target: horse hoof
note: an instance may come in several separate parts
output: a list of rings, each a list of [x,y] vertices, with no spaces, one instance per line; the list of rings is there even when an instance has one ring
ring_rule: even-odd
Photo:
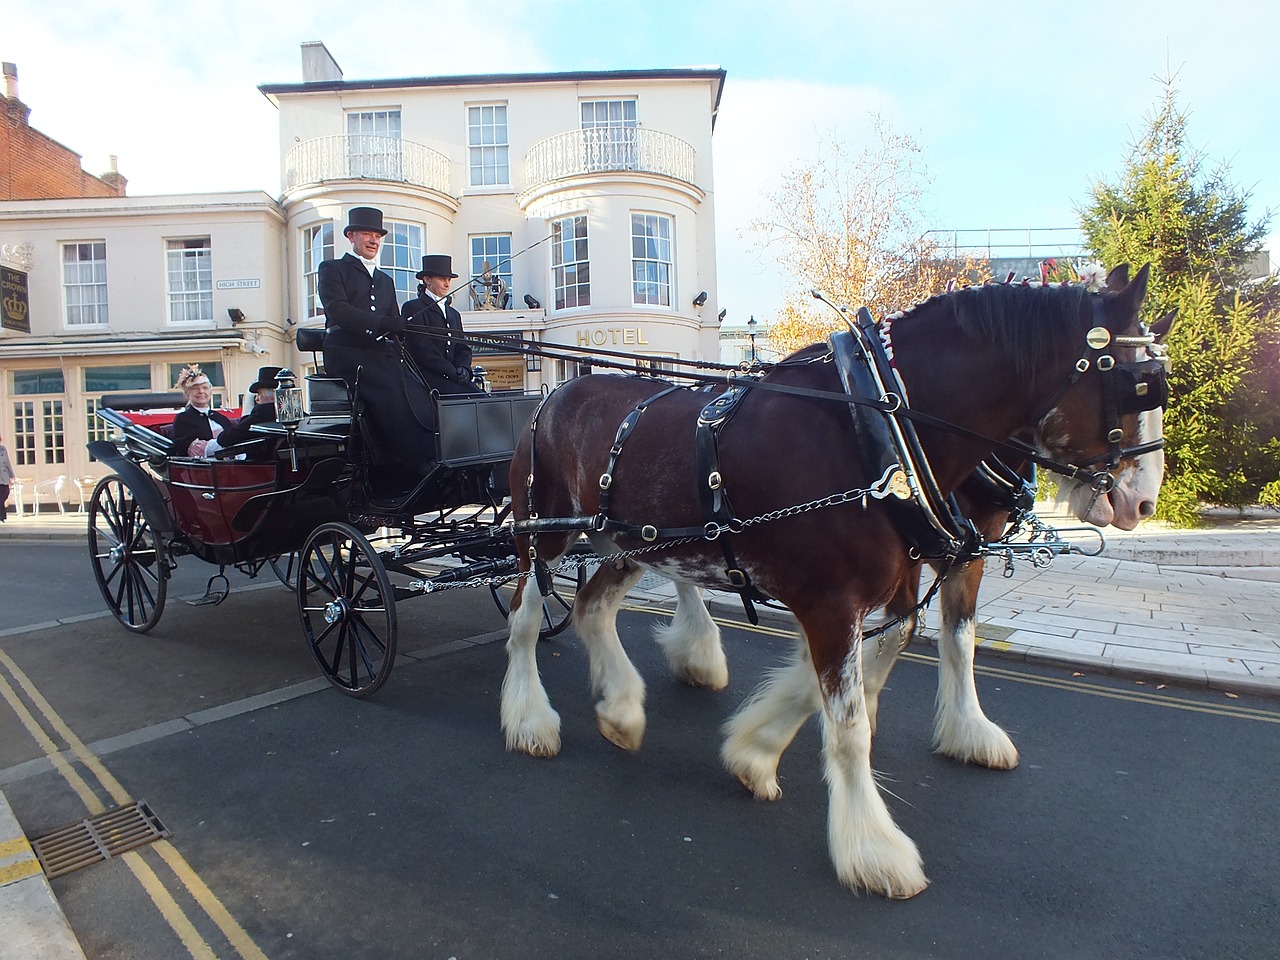
[[[519,752],[535,758],[548,759],[557,756],[561,747],[559,736],[557,735],[552,739],[542,739],[531,737],[516,737],[508,738],[507,749],[512,752]]]
[[[617,726],[601,719],[598,722],[599,731],[604,738],[617,747],[630,752],[635,752],[640,748],[643,735],[643,731],[636,733],[628,733]]]
[[[912,898],[923,892],[929,885],[928,879],[922,879],[918,886],[911,889],[901,888],[896,888],[885,893],[887,899],[896,900],[907,900]]]
[[[757,799],[765,801],[774,801],[780,799],[782,795],[782,790],[775,779],[759,784],[743,773],[735,773],[736,777],[743,786]]]

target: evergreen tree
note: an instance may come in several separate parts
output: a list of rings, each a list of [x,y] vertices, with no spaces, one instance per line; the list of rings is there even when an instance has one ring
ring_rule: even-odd
[[[1275,380],[1275,337],[1280,325],[1273,282],[1252,283],[1250,270],[1260,251],[1270,214],[1254,224],[1248,220],[1248,194],[1232,187],[1225,166],[1209,174],[1202,173],[1202,156],[1186,146],[1187,116],[1178,106],[1172,78],[1167,78],[1162,101],[1132,149],[1118,183],[1095,183],[1089,205],[1080,212],[1082,229],[1091,254],[1105,264],[1153,265],[1145,312],[1148,321],[1176,306],[1180,312],[1168,339],[1173,366],[1170,404],[1165,416],[1166,476],[1157,515],[1179,524],[1196,524],[1201,501],[1238,506],[1256,501],[1263,487],[1280,476],[1280,444],[1274,442],[1276,398],[1257,395]]]

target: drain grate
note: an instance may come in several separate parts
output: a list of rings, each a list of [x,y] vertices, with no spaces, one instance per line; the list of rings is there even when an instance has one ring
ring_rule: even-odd
[[[171,835],[145,802],[135,802],[61,828],[29,841],[48,879],[53,879],[106,860]]]

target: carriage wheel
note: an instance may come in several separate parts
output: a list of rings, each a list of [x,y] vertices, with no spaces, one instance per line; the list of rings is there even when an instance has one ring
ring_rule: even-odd
[[[89,509],[88,532],[89,553],[96,580],[105,601],[121,624],[132,632],[144,633],[152,629],[161,617],[166,599],[169,570],[163,546],[127,483],[116,474],[101,479],[94,489]]]
[[[539,632],[539,640],[549,640],[564,631],[569,626],[574,599],[585,584],[587,576],[586,566],[576,566],[571,572],[553,574],[551,595],[544,598],[542,625]],[[495,603],[504,619],[510,614],[511,589],[509,585],[493,585],[490,589]]]
[[[393,587],[385,568],[369,542],[354,526],[332,521],[319,526],[306,541],[298,562],[296,592],[304,634],[310,651],[326,678],[343,693],[362,698],[376,692],[387,680],[395,659],[397,622]]]
[[[268,563],[272,571],[283,586],[292,591],[296,589],[299,554],[296,551],[268,558]]]

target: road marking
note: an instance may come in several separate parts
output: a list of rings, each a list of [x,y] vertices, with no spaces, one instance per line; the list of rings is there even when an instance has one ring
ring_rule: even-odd
[[[169,841],[161,840],[152,845],[187,890],[244,960],[267,960],[266,956]],[[0,651],[0,662],[55,731],[68,746],[70,753],[88,768],[118,806],[130,802],[129,793],[74,733],[7,653]],[[217,960],[217,956],[137,850],[122,857],[161,913],[195,960]],[[0,692],[46,755],[77,794],[92,816],[106,809],[93,790],[68,762],[56,744],[21,700],[7,678],[0,674]]]
[[[1280,711],[1196,700],[1162,692],[1119,689],[1074,678],[1041,677],[1011,669],[975,664],[974,674],[1030,685],[1047,687],[1104,698],[1161,706],[1166,708],[1233,718],[1280,724]],[[720,626],[764,635],[795,639],[798,635],[796,630],[762,625],[753,625],[736,620],[712,616],[712,620]],[[670,608],[625,604],[621,609],[653,616],[671,616]],[[901,654],[901,659],[937,666],[938,656],[907,651]],[[997,646],[992,641],[986,641],[982,647]]]

